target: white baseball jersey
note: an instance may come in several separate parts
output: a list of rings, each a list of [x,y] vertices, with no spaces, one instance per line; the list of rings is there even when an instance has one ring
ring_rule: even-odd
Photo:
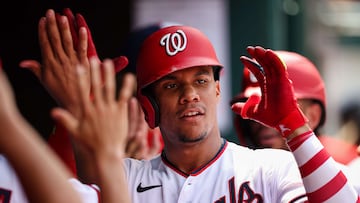
[[[27,203],[28,201],[25,194],[22,186],[14,170],[10,164],[4,156],[0,154],[0,203]]]
[[[131,197],[134,203],[146,202],[187,203],[207,203],[268,202],[272,203],[289,202],[304,202],[306,199],[301,177],[295,161],[291,153],[283,150],[270,149],[252,150],[226,141],[225,144],[216,156],[208,163],[190,174],[186,174],[178,170],[161,155],[149,161],[142,161],[131,159],[126,159],[125,164]]]
[[[27,203],[28,200],[21,183],[15,171],[12,167],[8,161],[4,156],[0,154],[0,203]],[[80,183],[77,179],[72,178],[69,181],[73,186],[81,195],[82,199],[84,203],[99,203],[99,198],[98,200],[99,194],[96,192],[99,191],[97,187],[93,185],[88,185]],[[34,187],[36,187],[36,183],[34,183]]]

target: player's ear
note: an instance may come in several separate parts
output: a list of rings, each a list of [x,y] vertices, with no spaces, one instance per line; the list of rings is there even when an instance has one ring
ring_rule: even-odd
[[[309,124],[312,129],[315,129],[319,124],[321,119],[321,115],[322,109],[320,105],[317,103],[314,102],[307,104],[305,108],[303,108],[303,111],[305,115],[309,120]]]
[[[216,87],[216,96],[219,101],[221,95],[220,92],[221,94],[220,87],[220,83],[218,79],[216,82],[215,80],[216,85],[215,83]]]

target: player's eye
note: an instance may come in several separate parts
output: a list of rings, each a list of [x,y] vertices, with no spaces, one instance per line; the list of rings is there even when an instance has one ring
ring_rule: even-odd
[[[206,82],[208,81],[204,79],[201,79],[197,80],[197,83],[202,84],[208,83]]]
[[[172,84],[166,84],[164,87],[167,89],[172,89],[177,87],[178,86],[174,83],[170,83]]]

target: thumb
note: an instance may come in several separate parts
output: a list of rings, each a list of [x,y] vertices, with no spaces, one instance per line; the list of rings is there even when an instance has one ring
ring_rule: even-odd
[[[254,113],[255,109],[258,105],[261,99],[262,98],[258,95],[251,95],[247,101],[246,103],[240,102],[238,102],[232,105],[231,107],[233,111],[234,112],[240,115],[245,119],[250,118],[251,118]]]
[[[113,59],[115,70],[116,73],[120,72],[122,70],[127,66],[129,62],[128,63],[128,58],[124,56],[121,56],[117,57]]]
[[[22,68],[29,69],[40,81],[41,79],[41,65],[38,61],[34,60],[24,60],[20,62],[19,65]]]
[[[51,112],[51,116],[58,122],[63,126],[64,126],[67,131],[72,135],[76,135],[76,131],[78,127],[79,123],[79,121],[69,112],[64,109],[60,108],[54,108]]]

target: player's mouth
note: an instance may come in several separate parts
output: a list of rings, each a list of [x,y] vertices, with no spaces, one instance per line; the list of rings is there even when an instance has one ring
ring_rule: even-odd
[[[279,139],[280,139],[282,138],[275,134],[267,134],[259,136],[259,140],[262,146],[265,147],[271,147],[277,143]]]
[[[194,121],[198,119],[205,114],[204,113],[201,109],[195,108],[191,108],[193,109],[187,109],[183,111],[178,115],[180,115],[180,119],[188,121]]]

